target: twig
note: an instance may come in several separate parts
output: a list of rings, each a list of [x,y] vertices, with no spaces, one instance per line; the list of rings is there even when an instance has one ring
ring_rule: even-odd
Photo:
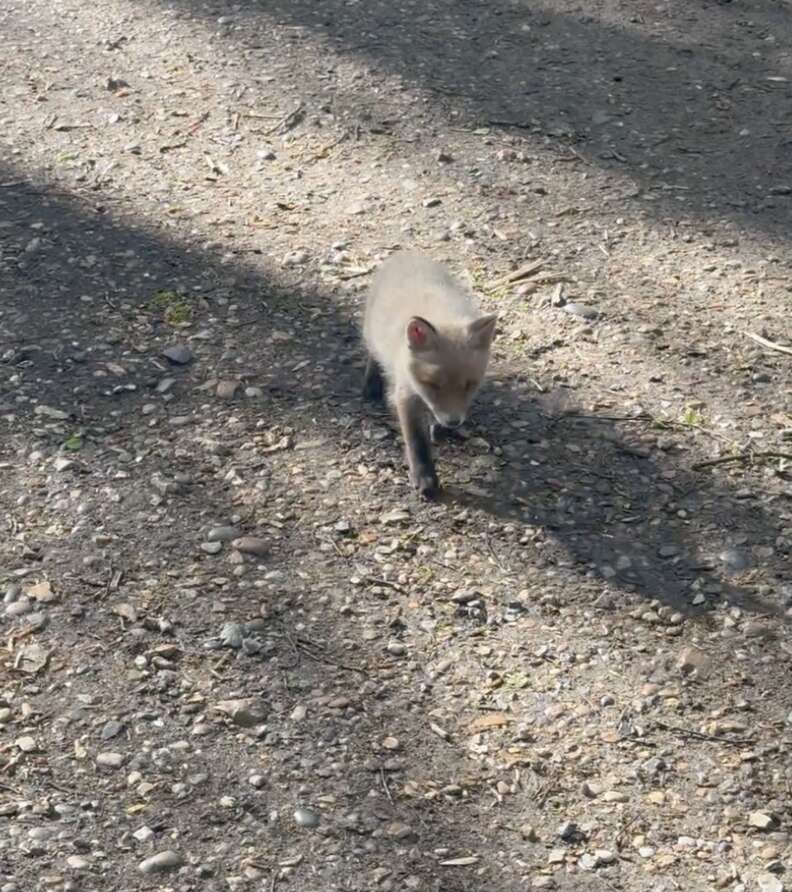
[[[756,743],[754,738],[731,738],[708,734],[664,723],[656,720],[655,723],[657,727],[688,738],[698,740],[724,743],[734,745],[748,745]]]
[[[289,123],[295,119],[303,109],[303,104],[301,101],[295,108],[279,120],[277,124],[267,130],[264,131],[264,135],[272,135],[282,127],[289,125]]]
[[[385,774],[384,769],[380,766],[379,771],[381,782],[387,798],[391,805],[394,805],[394,803]]]
[[[529,130],[533,128],[534,124],[530,122],[522,122],[506,120],[491,119],[487,122],[490,126],[501,127],[510,127],[518,129],[524,129]]]
[[[385,586],[394,590],[401,594],[406,594],[405,589],[397,584],[384,579],[379,579],[376,577],[367,575],[362,578],[373,584]]]
[[[752,332],[745,331],[743,334],[765,347],[772,350],[788,355],[792,356],[792,347],[779,344]]]
[[[693,470],[700,470],[729,463],[746,463],[762,459],[783,459],[792,461],[792,454],[779,452],[766,451],[764,452],[746,452],[735,455],[727,456],[696,463],[691,466]]]

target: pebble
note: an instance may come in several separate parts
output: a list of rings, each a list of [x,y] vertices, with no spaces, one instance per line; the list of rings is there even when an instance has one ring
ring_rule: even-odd
[[[310,809],[303,807],[298,807],[294,813],[294,821],[300,826],[307,829],[311,829],[317,827],[320,822],[320,816],[315,812]]]
[[[72,855],[67,858],[66,862],[69,868],[73,870],[85,870],[90,866],[90,862],[86,859],[78,855]]]
[[[254,774],[249,777],[248,781],[250,785],[256,789],[262,788],[266,783],[266,778],[262,775],[258,774]]]
[[[239,533],[238,529],[232,526],[218,526],[210,529],[206,537],[208,542],[221,542],[232,541],[239,538]]]
[[[112,752],[100,752],[96,758],[96,763],[98,766],[115,769],[120,768],[124,763],[124,758],[123,754]]]
[[[299,704],[292,711],[289,718],[293,721],[301,721],[306,718],[307,713],[307,709],[305,705]]]
[[[124,727],[123,723],[113,720],[109,720],[103,727],[101,733],[101,738],[104,740],[109,740],[121,733]]]
[[[748,823],[753,827],[765,831],[773,829],[777,826],[778,822],[774,815],[760,811],[755,811],[749,814]]]
[[[229,400],[233,399],[240,385],[240,382],[236,380],[223,380],[218,383],[216,390],[216,394],[220,399]]]
[[[750,559],[746,552],[740,549],[734,548],[727,548],[720,552],[718,556],[719,560],[725,565],[727,569],[736,572],[744,570],[750,566]]]
[[[193,354],[187,346],[182,344],[174,344],[166,348],[162,351],[162,355],[175,365],[185,365],[190,363],[193,359]],[[159,384],[157,390],[162,393],[163,391],[159,390]]]
[[[757,884],[759,892],[784,892],[784,885],[779,878],[770,873],[764,873],[757,876]]]
[[[387,652],[392,655],[397,656],[401,656],[405,654],[407,649],[406,649],[405,645],[400,642],[394,641],[390,641],[386,647]]]
[[[233,540],[232,545],[238,552],[255,556],[265,556],[269,551],[268,543],[263,539],[255,537],[246,536]]]
[[[5,615],[10,618],[20,617],[30,612],[33,607],[31,600],[23,596],[18,600],[8,604],[5,609]]]
[[[696,671],[700,674],[708,667],[708,660],[704,653],[694,646],[684,647],[678,656],[676,663],[678,669],[684,674],[690,674]]]
[[[155,833],[151,828],[146,825],[144,825],[132,834],[137,841],[143,843],[147,842],[154,837]]]
[[[306,250],[297,250],[287,253],[284,257],[282,263],[283,267],[293,267],[303,265],[308,261],[310,256]]]
[[[228,647],[237,650],[241,648],[244,640],[244,633],[243,626],[238,623],[228,622],[222,628],[219,636],[222,643]]]
[[[592,307],[588,305],[576,302],[568,302],[562,306],[563,311],[571,315],[577,316],[585,319],[592,320],[598,317],[598,311]]]
[[[229,716],[233,722],[241,727],[253,727],[264,722],[267,715],[266,707],[262,700],[255,698],[238,699],[219,701],[216,706],[217,710]]]
[[[176,852],[172,850],[166,850],[143,860],[138,864],[138,869],[141,873],[150,874],[166,872],[178,869],[184,864],[184,859]]]
[[[210,555],[215,555],[221,552],[223,547],[221,541],[208,541],[200,544],[201,550]]]
[[[38,746],[35,740],[32,736],[22,736],[16,740],[16,745],[22,752],[27,753],[37,752]]]

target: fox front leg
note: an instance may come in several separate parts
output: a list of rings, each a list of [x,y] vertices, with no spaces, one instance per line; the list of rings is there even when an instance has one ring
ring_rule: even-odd
[[[432,455],[429,429],[427,424],[425,408],[420,398],[415,395],[401,396],[397,395],[395,400],[397,412],[404,440],[411,481],[420,495],[425,498],[434,498],[439,492],[439,485]]]

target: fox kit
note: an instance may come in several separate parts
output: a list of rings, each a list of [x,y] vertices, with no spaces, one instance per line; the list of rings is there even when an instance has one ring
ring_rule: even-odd
[[[472,297],[455,282],[444,268],[426,257],[412,253],[398,253],[384,263],[375,276],[367,301],[363,330],[369,356],[365,372],[364,395],[370,399],[381,399],[385,391],[398,416],[405,444],[412,483],[423,497],[431,498],[438,493],[439,487],[431,451],[431,441],[436,428],[455,429],[462,424],[486,371],[497,316],[478,314]]]

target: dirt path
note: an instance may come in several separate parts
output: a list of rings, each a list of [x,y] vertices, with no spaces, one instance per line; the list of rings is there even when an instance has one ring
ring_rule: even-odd
[[[790,892],[792,809],[792,357],[751,337],[792,345],[789,230],[792,207],[792,18],[786,2],[681,3],[351,2],[226,3],[8,0],[0,7],[0,500],[3,510],[0,717],[0,890],[110,889],[506,892],[523,889]],[[441,505],[418,505],[408,488],[393,422],[361,405],[357,316],[371,270],[398,245],[420,247],[468,278],[502,319],[491,375],[464,443],[443,446],[438,465],[448,493]]]

